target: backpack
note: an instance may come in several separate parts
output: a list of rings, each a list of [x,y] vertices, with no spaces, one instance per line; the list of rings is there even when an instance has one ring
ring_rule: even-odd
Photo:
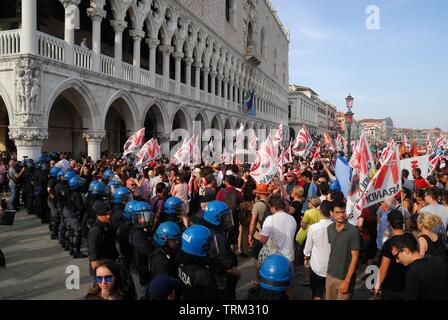
[[[265,212],[264,212],[261,220],[260,221],[261,228],[263,226],[264,222],[265,221],[267,217],[271,215],[271,213],[270,209],[268,205],[264,200],[260,200],[260,202],[264,203],[266,207]]]
[[[239,216],[240,212],[239,203],[237,196],[237,192],[236,188],[231,190],[224,190],[223,202],[227,204],[227,205],[230,209],[232,213],[235,225],[237,225],[237,218],[239,221]]]

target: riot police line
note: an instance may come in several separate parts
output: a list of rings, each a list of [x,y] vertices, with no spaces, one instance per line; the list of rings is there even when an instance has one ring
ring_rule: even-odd
[[[154,201],[143,201],[126,188],[110,166],[98,171],[91,181],[81,177],[69,168],[62,168],[56,164],[49,165],[51,158],[42,156],[36,166],[30,158],[26,164],[22,193],[23,201],[28,213],[37,215],[43,223],[49,223],[51,239],[55,241],[75,259],[88,258],[92,286],[86,299],[102,299],[100,286],[111,279],[98,276],[97,269],[106,264],[115,271],[113,276],[120,279],[121,293],[113,299],[235,300],[237,285],[241,275],[238,269],[238,259],[232,248],[230,237],[234,224],[232,211],[225,202],[214,200],[190,217],[182,200],[169,194],[163,181],[156,185],[155,190],[159,198]],[[280,255],[272,255],[260,267],[258,276],[259,286],[249,290],[249,299],[283,300],[288,298],[285,293],[292,276],[292,266],[286,258]],[[174,286],[175,290],[161,296],[156,293],[163,291],[159,284],[157,292],[151,291],[154,283]],[[87,255],[81,251],[83,240],[87,243]],[[155,213],[162,205],[160,217]],[[189,222],[185,224],[186,215]],[[165,282],[160,279],[170,279]]]

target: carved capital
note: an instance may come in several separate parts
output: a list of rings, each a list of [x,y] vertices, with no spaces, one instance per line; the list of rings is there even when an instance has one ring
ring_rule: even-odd
[[[43,140],[48,139],[48,128],[32,127],[9,127],[9,138],[12,139],[17,147],[36,147],[41,145]]]
[[[217,72],[213,70],[213,71],[210,72],[210,77],[212,78],[216,78],[217,74]]]
[[[184,59],[187,66],[191,66],[194,61],[194,59],[190,57],[187,57]]]
[[[161,42],[157,39],[153,38],[146,38],[145,41],[151,50],[152,49],[153,49],[157,47],[160,43]]]
[[[167,134],[160,134],[158,135],[158,139],[160,143],[165,142],[170,142],[171,140],[171,134],[169,133]]]
[[[208,73],[210,72],[210,68],[208,67],[203,67],[203,72],[207,74]]]
[[[80,4],[81,0],[61,0],[59,1],[63,4],[64,8],[66,8],[70,6],[78,6]]]
[[[185,55],[181,52],[175,52],[171,55],[176,59],[174,60],[181,61],[184,56]]]
[[[201,62],[196,61],[193,65],[195,68],[200,69],[201,69],[203,65],[202,64]]]
[[[141,41],[142,37],[143,39],[145,35],[145,32],[141,30],[137,30],[133,29],[129,30],[130,37],[135,41]]]
[[[159,47],[159,51],[160,51],[164,54],[171,54],[174,50],[174,48],[172,46],[168,45],[160,45]]]
[[[125,20],[121,20],[113,19],[115,20],[111,20],[110,23],[116,33],[122,33],[125,29],[127,26],[127,22]]]
[[[101,22],[106,16],[106,11],[100,8],[96,7],[92,7],[87,9],[87,14],[91,19],[94,22]]]
[[[88,130],[83,133],[83,137],[88,143],[90,142],[97,143],[101,143],[102,139],[105,137],[106,133],[106,131],[104,130]]]

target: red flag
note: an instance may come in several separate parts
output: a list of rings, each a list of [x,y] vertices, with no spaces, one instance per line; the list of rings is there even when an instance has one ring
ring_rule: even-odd
[[[143,143],[143,141],[145,134],[145,128],[142,128],[130,137],[127,141],[124,146],[124,151],[123,156],[127,156],[129,154],[134,154],[139,150]]]
[[[293,147],[292,148],[293,153],[298,156],[305,156],[307,155],[312,144],[312,140],[310,135],[305,126],[303,126],[301,130],[299,132],[297,136]]]
[[[182,144],[179,149],[178,149],[174,155],[174,159],[180,164],[184,165],[185,164],[189,164],[193,153],[193,136],[189,139],[185,138]]]
[[[326,132],[324,139],[327,149],[331,151],[335,151],[336,150],[335,145],[331,136],[329,132]]]

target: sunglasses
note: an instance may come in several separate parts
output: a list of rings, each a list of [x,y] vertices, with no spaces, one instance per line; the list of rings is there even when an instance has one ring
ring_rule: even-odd
[[[398,255],[404,250],[400,250],[395,254],[393,255],[395,260],[398,261],[399,260]]]
[[[102,283],[104,280],[106,283],[110,283],[111,282],[113,277],[115,276],[112,275],[109,275],[105,276],[97,276],[96,278],[98,283]]]
[[[136,187],[138,185],[134,184],[131,184],[131,187]]]

